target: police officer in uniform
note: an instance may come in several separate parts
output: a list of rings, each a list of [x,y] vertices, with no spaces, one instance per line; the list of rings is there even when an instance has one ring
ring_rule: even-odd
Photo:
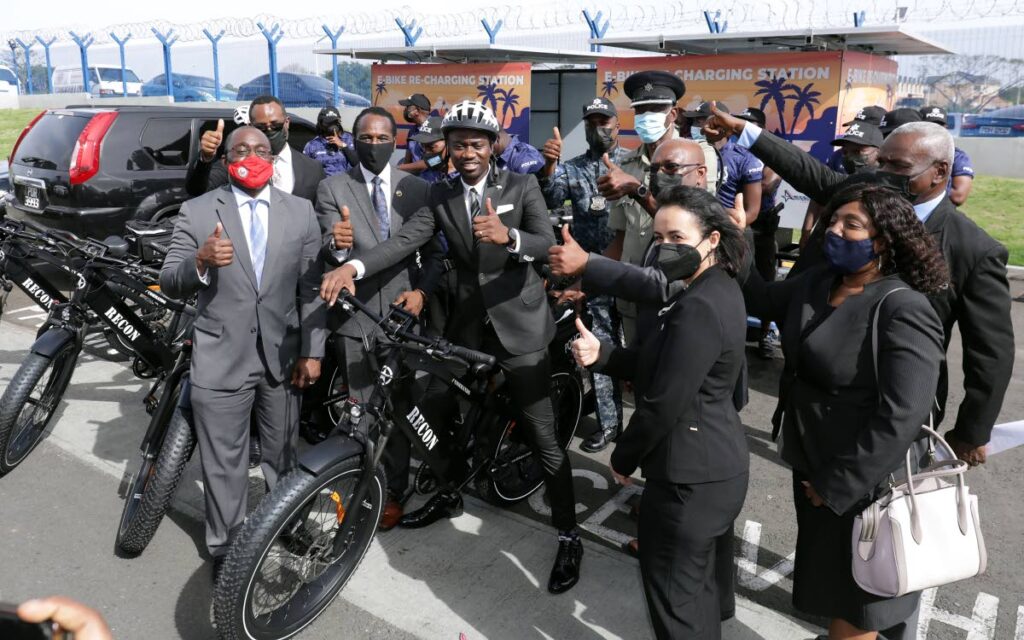
[[[954,157],[949,181],[947,185],[947,194],[952,202],[959,207],[965,202],[970,193],[973,186],[974,172],[971,159],[968,154],[958,147],[954,147]],[[921,109],[920,113],[923,120],[947,127],[947,111],[939,106],[926,106]]]
[[[679,77],[669,72],[656,70],[635,73],[625,80],[624,91],[630,99],[634,114],[634,127],[642,145],[624,158],[621,164],[614,164],[609,158],[603,159],[608,172],[598,179],[598,192],[610,202],[609,227],[617,233],[604,255],[616,260],[641,265],[652,236],[652,225],[657,206],[649,188],[651,157],[662,142],[676,138],[678,133],[675,125],[679,111],[676,105],[685,93],[685,85]],[[618,299],[617,307],[622,317],[623,331],[627,345],[635,339],[637,310],[636,303]]]
[[[588,151],[565,162],[560,162],[562,142],[558,128],[554,128],[554,137],[546,142],[542,150],[545,160],[544,169],[537,175],[549,209],[559,208],[567,199],[571,202],[573,214],[572,235],[586,252],[603,253],[616,235],[609,227],[609,202],[597,192],[597,182],[608,170],[602,159],[605,153],[614,164],[622,163],[631,152],[618,144],[619,122],[615,105],[605,98],[596,97],[582,108]],[[618,436],[622,428],[622,398],[618,381],[606,375],[594,372],[593,382],[597,403],[599,430],[581,443],[580,449],[589,453],[601,451]],[[620,344],[620,323],[613,296],[599,295],[586,299],[587,309],[592,319],[592,331],[599,339],[611,344]],[[562,295],[569,299],[583,294],[567,291]]]

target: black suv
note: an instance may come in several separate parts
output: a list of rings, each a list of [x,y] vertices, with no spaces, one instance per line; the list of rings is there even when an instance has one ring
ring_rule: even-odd
[[[130,220],[158,221],[173,217],[189,196],[185,189],[187,166],[198,157],[198,142],[203,132],[215,128],[219,118],[225,120],[225,134],[235,127],[231,108],[201,108],[166,106],[73,106],[43,111],[24,129],[14,146],[10,158],[10,176],[15,198],[7,202],[7,213],[15,218],[27,218],[53,228],[64,229],[81,236],[100,238],[124,233],[124,224]],[[291,115],[290,142],[299,152],[315,134],[314,124]]]

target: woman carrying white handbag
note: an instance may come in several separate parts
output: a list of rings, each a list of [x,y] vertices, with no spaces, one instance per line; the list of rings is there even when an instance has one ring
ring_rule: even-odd
[[[828,263],[784,281],[767,284],[752,272],[743,289],[749,315],[777,321],[786,362],[774,424],[782,457],[792,468],[798,528],[793,593],[794,606],[803,612],[830,618],[829,639],[872,640],[911,617],[919,604],[920,591],[889,597],[867,592],[854,580],[852,536],[856,516],[888,491],[891,474],[903,467],[906,453],[926,422],[933,403],[943,352],[943,330],[927,297],[947,287],[949,273],[938,246],[919,221],[912,206],[892,189],[864,183],[845,188],[832,199],[822,221],[829,225],[824,247]],[[877,377],[872,330],[877,310]]]

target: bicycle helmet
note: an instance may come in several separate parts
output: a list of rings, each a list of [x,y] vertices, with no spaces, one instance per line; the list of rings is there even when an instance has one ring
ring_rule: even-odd
[[[446,133],[451,130],[458,129],[467,129],[483,131],[488,134],[492,139],[496,139],[500,131],[500,125],[492,110],[479,101],[465,100],[452,106],[443,119],[441,125],[442,132]]]
[[[249,105],[244,105],[234,108],[233,119],[235,124],[241,126],[250,124],[249,113]]]

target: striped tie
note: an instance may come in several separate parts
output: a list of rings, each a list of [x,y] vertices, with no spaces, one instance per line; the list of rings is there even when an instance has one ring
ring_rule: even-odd
[[[260,219],[256,213],[256,209],[261,200],[253,199],[248,202],[251,211],[250,236],[250,244],[252,263],[258,290],[261,285],[262,275],[266,254],[266,231]]]

